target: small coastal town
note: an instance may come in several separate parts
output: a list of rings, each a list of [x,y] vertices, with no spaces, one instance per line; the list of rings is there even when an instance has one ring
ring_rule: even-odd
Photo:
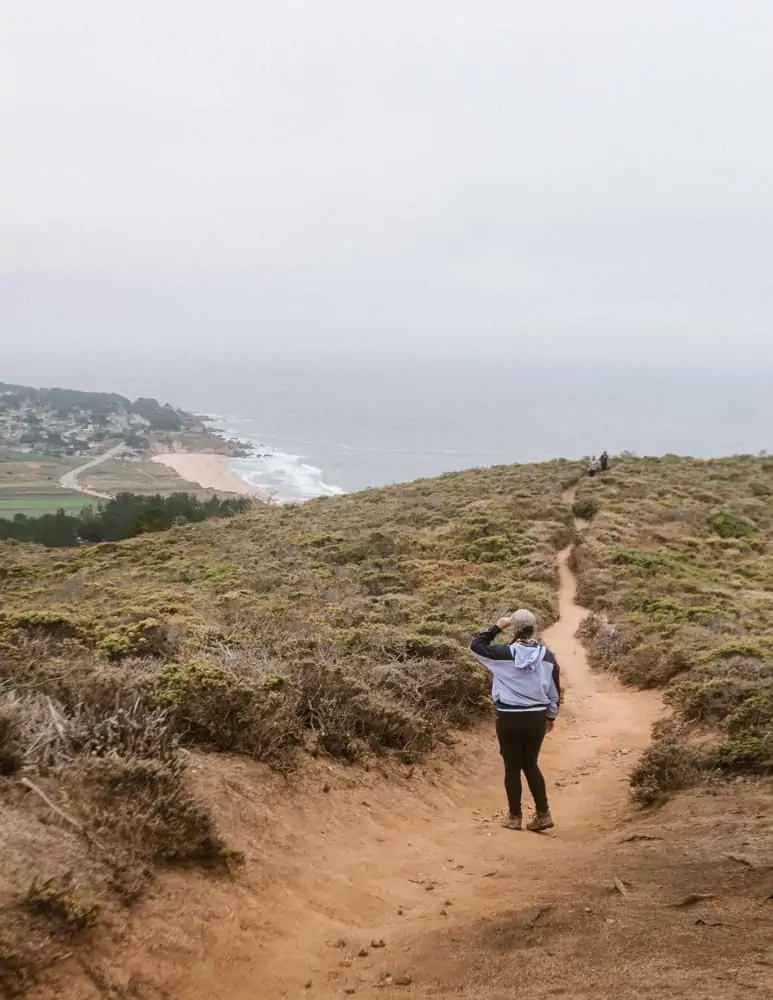
[[[226,437],[208,419],[151,398],[130,399],[118,394],[55,388],[39,388],[0,382],[0,538],[37,541],[47,544],[62,545],[98,540],[104,533],[93,525],[104,504],[117,504],[124,513],[131,507],[134,524],[164,524],[168,515],[178,520],[229,514],[242,507],[237,500],[269,502],[266,492],[241,478],[231,467],[231,460],[249,454],[249,446]],[[172,515],[162,509],[171,503]]]
[[[90,393],[58,389],[37,389],[0,383],[0,445],[22,454],[41,453],[52,456],[90,457],[105,450],[111,444],[124,443],[124,455],[138,457],[152,450],[152,434],[187,431],[204,434],[206,429],[199,418],[153,399],[130,400],[114,394]]]

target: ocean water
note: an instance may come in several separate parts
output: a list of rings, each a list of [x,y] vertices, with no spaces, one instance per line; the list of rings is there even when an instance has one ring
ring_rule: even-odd
[[[241,442],[253,452],[249,457],[234,459],[230,463],[233,471],[250,484],[268,490],[281,503],[301,502],[317,496],[342,494],[346,491],[342,487],[325,483],[321,468],[312,465],[304,453],[307,449],[301,441],[296,449],[301,454],[293,454],[268,444],[265,436],[261,429],[261,422],[248,418],[209,414],[212,427]]]
[[[255,445],[252,456],[234,461],[234,469],[251,483],[273,490],[281,501],[296,501],[468,468],[563,457],[576,458],[603,451],[656,455],[671,452],[705,457],[773,449],[773,379],[770,372],[699,368],[684,370],[580,364],[503,362],[486,354],[468,359],[443,357],[387,358],[312,356],[303,352],[292,358],[232,355],[220,352],[208,357],[198,354],[157,359],[150,366],[142,356],[4,359],[2,379],[154,396],[184,408],[216,416],[227,433]]]
[[[603,451],[657,455],[669,452],[706,457],[773,449],[773,403],[766,378],[590,367],[574,369],[502,367],[486,359],[466,361],[427,362],[285,363],[273,361],[248,372],[211,371],[206,392],[197,391],[197,400],[219,403],[228,395],[229,407],[213,406],[219,425],[231,436],[250,442],[257,450],[250,458],[234,461],[234,469],[252,484],[272,489],[281,501],[297,501],[469,468],[506,463],[540,461],[560,456],[577,458]]]

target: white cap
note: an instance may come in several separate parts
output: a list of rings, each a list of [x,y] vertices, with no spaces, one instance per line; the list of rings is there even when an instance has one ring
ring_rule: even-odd
[[[537,625],[537,621],[535,616],[531,611],[524,609],[519,609],[514,612],[511,617],[511,626],[518,632],[529,628],[536,629]]]

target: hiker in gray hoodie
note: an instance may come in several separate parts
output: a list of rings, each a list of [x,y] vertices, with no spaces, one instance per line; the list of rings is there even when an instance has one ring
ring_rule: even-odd
[[[492,694],[496,707],[496,731],[505,769],[505,783],[509,812],[502,825],[513,830],[522,830],[522,792],[521,771],[525,774],[528,785],[535,802],[536,815],[527,825],[527,829],[534,832],[546,831],[554,826],[548,803],[545,781],[537,762],[545,735],[553,729],[560,705],[560,674],[558,662],[550,650],[535,639],[537,620],[532,612],[521,608],[511,616],[502,618],[472,640],[469,648],[473,655],[493,676]],[[514,629],[513,642],[504,644],[492,642],[496,635],[510,627]]]

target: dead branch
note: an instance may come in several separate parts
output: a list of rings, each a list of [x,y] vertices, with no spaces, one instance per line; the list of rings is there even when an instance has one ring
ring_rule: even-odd
[[[44,803],[63,820],[78,831],[87,841],[91,845],[98,847],[101,851],[105,849],[90,833],[83,824],[66,813],[45,794],[39,787],[26,777],[20,778],[20,783],[26,788],[39,796]]]
[[[525,927],[531,929],[541,920],[541,918],[551,912],[554,908],[553,904],[546,904],[538,907],[536,912],[533,917],[526,921]]]
[[[613,884],[616,891],[624,898],[628,898],[629,892],[620,878],[614,875],[613,880]]]

